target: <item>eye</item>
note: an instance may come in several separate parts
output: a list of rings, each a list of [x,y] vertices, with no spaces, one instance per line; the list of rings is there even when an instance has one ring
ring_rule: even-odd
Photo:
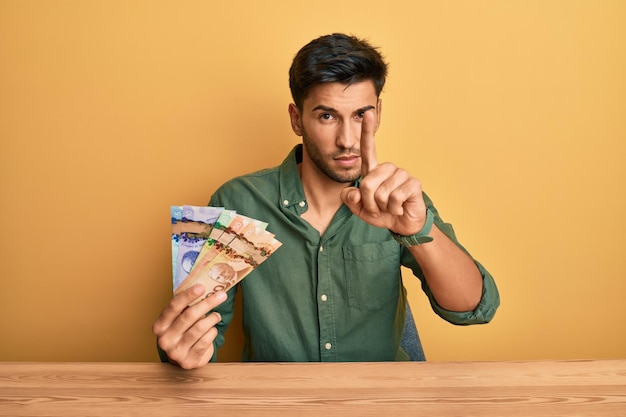
[[[364,117],[365,111],[360,111],[356,114],[356,118],[361,119]]]
[[[325,120],[323,121],[332,120],[334,119],[334,116],[330,113],[321,113],[319,116],[320,120]]]

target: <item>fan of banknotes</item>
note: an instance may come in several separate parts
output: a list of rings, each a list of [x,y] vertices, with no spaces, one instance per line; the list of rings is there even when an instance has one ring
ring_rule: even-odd
[[[174,295],[197,283],[202,283],[206,289],[205,294],[197,299],[194,303],[215,292],[228,289],[240,281],[271,255],[281,244],[274,235],[266,230],[267,223],[238,214],[234,211],[222,207],[200,206],[171,206],[172,240],[172,266]]]

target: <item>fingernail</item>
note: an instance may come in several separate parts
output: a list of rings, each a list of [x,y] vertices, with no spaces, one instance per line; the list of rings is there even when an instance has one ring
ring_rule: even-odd
[[[227,299],[227,295],[226,292],[222,291],[220,291],[215,294],[216,301],[223,301]]]

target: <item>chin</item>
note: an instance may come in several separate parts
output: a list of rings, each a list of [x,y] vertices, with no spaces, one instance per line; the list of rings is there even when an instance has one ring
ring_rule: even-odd
[[[356,173],[334,172],[330,175],[326,174],[329,178],[338,183],[346,184],[347,183],[353,183],[360,178],[360,173]]]

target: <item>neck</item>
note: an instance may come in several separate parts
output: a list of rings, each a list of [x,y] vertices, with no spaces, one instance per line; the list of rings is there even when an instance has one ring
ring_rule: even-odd
[[[302,218],[311,224],[322,236],[335,214],[342,204],[340,196],[342,190],[350,184],[339,183],[332,180],[312,166],[304,161],[298,167],[304,191],[307,201],[308,208],[306,212],[302,214]]]

